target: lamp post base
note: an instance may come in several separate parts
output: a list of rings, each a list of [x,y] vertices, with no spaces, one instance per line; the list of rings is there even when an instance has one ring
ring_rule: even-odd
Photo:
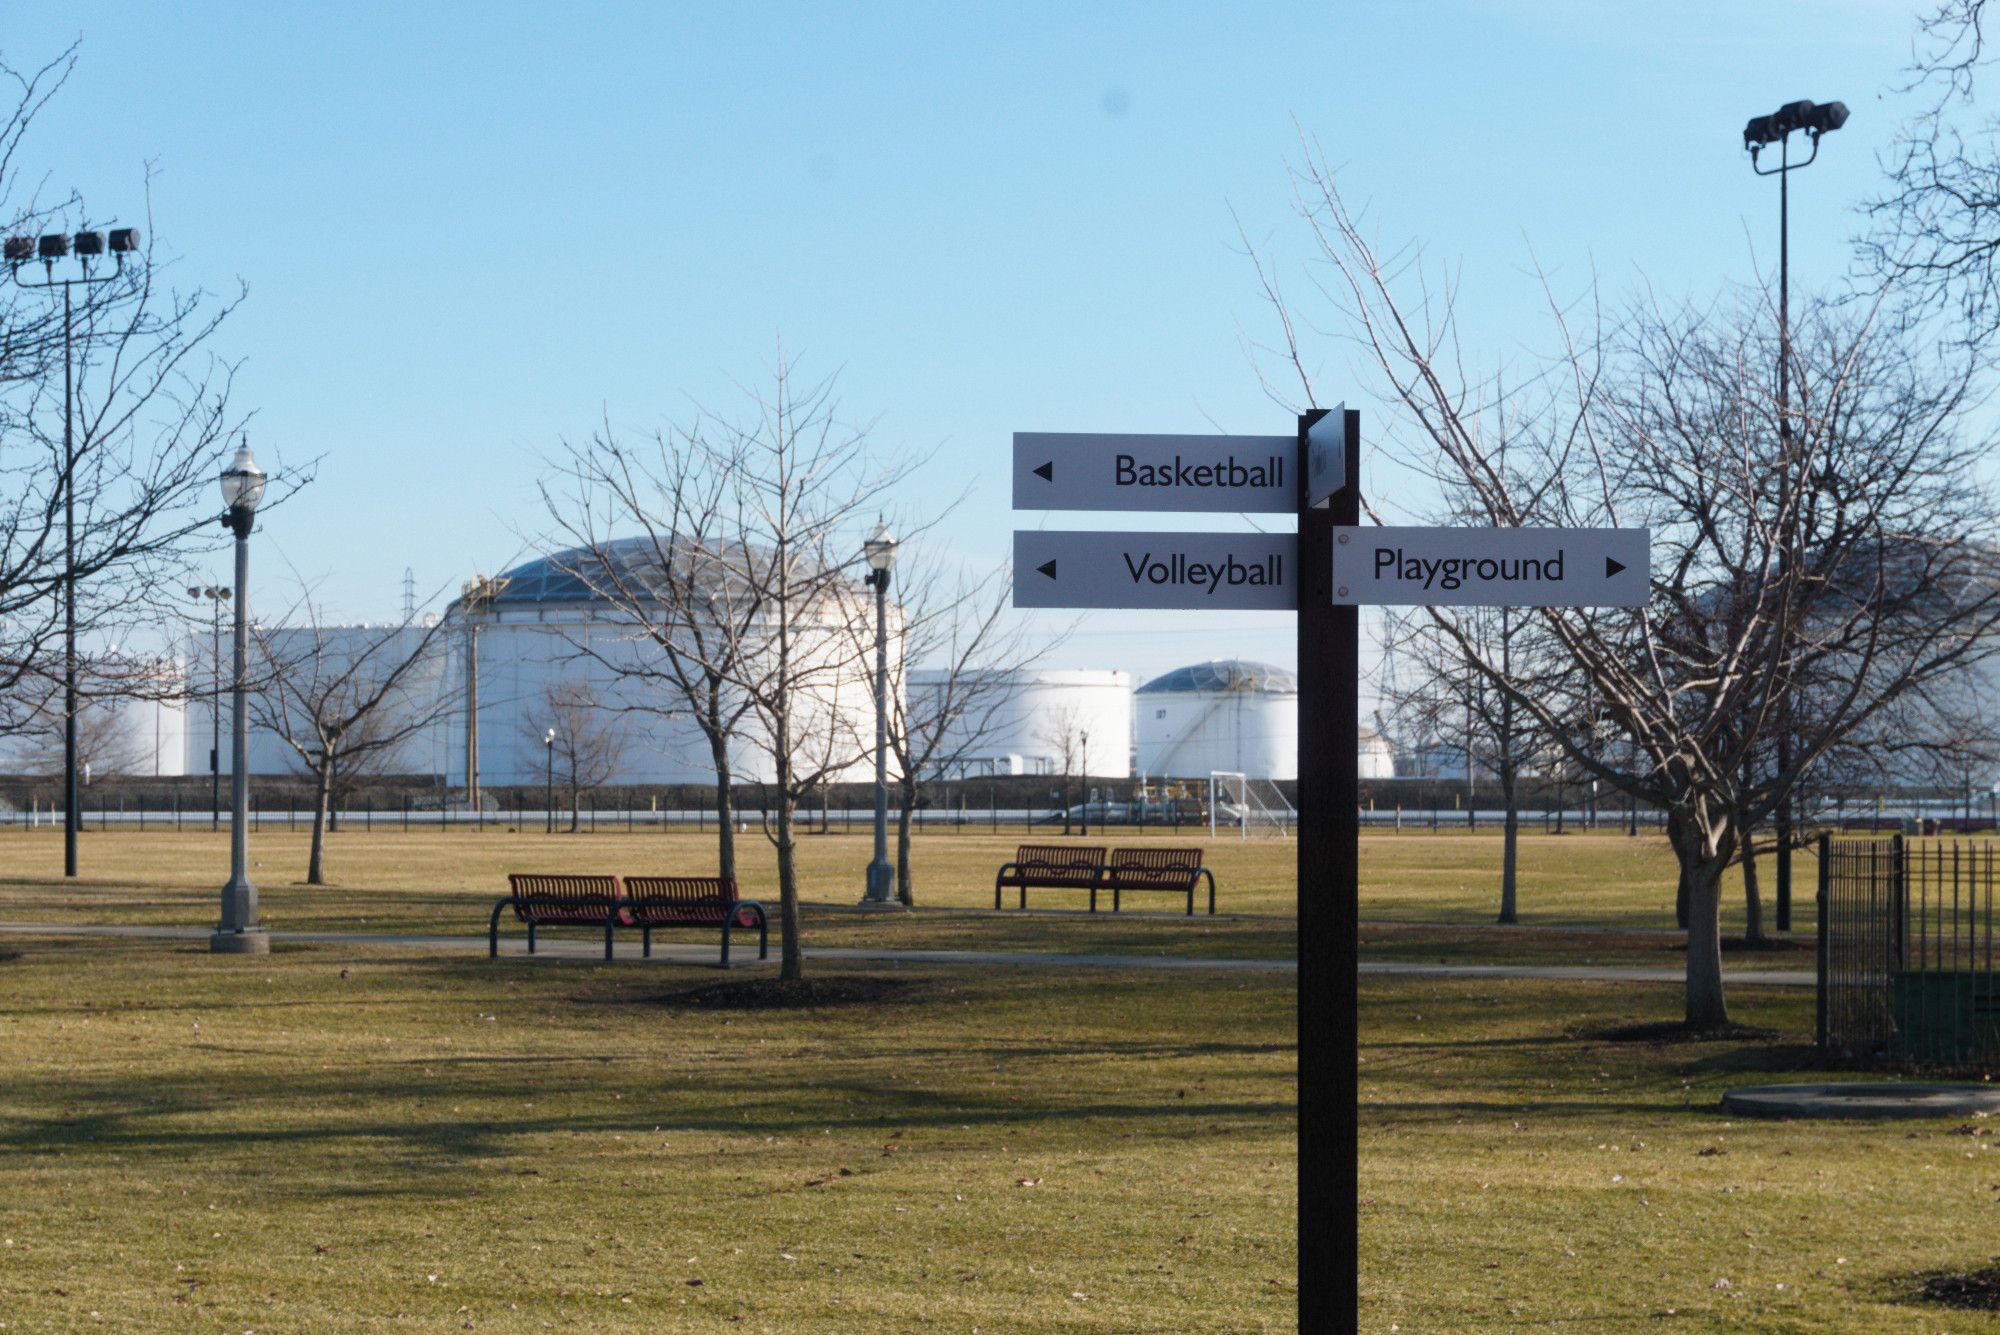
[[[893,866],[884,859],[870,862],[867,872],[866,894],[859,904],[861,908],[891,910],[901,910],[906,907],[894,896],[894,883],[895,875]]]
[[[266,955],[271,951],[268,933],[260,927],[238,932],[218,929],[210,937],[210,953],[223,954]]]

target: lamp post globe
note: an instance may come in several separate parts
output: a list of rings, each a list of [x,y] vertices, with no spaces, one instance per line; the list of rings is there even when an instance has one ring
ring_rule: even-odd
[[[901,908],[894,894],[895,872],[887,854],[887,795],[886,768],[888,709],[886,614],[886,596],[899,545],[886,522],[879,522],[874,532],[863,544],[864,559],[870,571],[864,582],[876,592],[876,665],[875,682],[876,728],[873,856],[867,870],[865,895],[861,903],[866,908]]]
[[[214,953],[266,954],[269,950],[268,936],[259,921],[256,889],[247,874],[247,827],[248,823],[246,662],[248,653],[248,541],[267,480],[245,441],[221,475],[220,483],[226,510],[221,522],[233,532],[235,553],[234,648],[232,691],[231,876],[222,893],[221,922],[209,942]]]

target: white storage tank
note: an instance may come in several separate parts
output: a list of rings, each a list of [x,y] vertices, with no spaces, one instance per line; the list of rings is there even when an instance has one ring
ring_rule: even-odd
[[[953,778],[993,774],[1064,774],[1066,754],[1071,775],[1117,778],[1130,776],[1132,748],[1132,687],[1130,674],[1120,670],[1036,669],[982,670],[970,675],[970,705],[943,749],[952,756],[941,777]],[[942,670],[918,669],[908,673],[907,694],[917,710],[944,689],[949,675]]]
[[[1149,778],[1206,779],[1212,772],[1238,772],[1255,779],[1290,780],[1297,779],[1298,686],[1294,672],[1268,663],[1236,659],[1189,665],[1153,679],[1135,691],[1139,772]]]

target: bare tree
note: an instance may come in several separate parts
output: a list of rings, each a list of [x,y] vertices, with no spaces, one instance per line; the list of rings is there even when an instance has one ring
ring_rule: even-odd
[[[1646,526],[1653,532],[1652,596],[1642,609],[1534,608],[1523,621],[1549,671],[1527,684],[1483,648],[1462,614],[1431,608],[1435,622],[1493,687],[1506,692],[1582,771],[1663,810],[1690,903],[1685,1016],[1692,1027],[1726,1024],[1719,932],[1719,876],[1737,854],[1743,821],[1762,822],[1841,741],[1868,727],[1911,691],[1990,654],[2000,613],[1993,505],[1977,474],[1984,443],[1969,438],[1962,418],[1972,401],[1970,360],[1941,358],[1877,319],[1877,309],[1812,302],[1792,341],[1793,430],[1780,433],[1771,383],[1777,340],[1762,292],[1703,311],[1635,303],[1620,319],[1581,326],[1552,302],[1561,351],[1507,403],[1509,430],[1499,431],[1496,385],[1468,381],[1458,366],[1449,288],[1406,301],[1402,285],[1422,279],[1420,266],[1379,257],[1342,200],[1323,158],[1309,151],[1298,190],[1335,298],[1395,415],[1390,448],[1464,499],[1483,522],[1509,526]],[[1768,742],[1789,698],[1800,730],[1788,767],[1745,765]],[[1617,767],[1613,749],[1581,744],[1580,718],[1610,719],[1633,744],[1637,765]],[[1821,689],[1807,713],[1798,695],[1808,683]]]
[[[1475,772],[1483,754],[1499,784],[1503,813],[1502,871],[1497,921],[1505,926],[1518,923],[1519,782],[1524,760],[1532,755],[1537,741],[1510,693],[1495,689],[1450,636],[1443,633],[1426,615],[1394,616],[1387,622],[1388,653],[1403,671],[1384,683],[1382,695],[1401,733],[1441,738],[1456,732],[1463,737],[1467,774]],[[1527,664],[1515,664],[1517,618],[1508,608],[1471,613],[1463,619],[1463,629],[1509,676],[1525,677]]]
[[[914,906],[911,825],[927,780],[956,770],[992,736],[1015,692],[1014,674],[1049,651],[1057,641],[1041,641],[1031,647],[1021,629],[1006,622],[1012,589],[1010,573],[1003,569],[978,577],[944,570],[922,559],[901,564],[922,571],[899,592],[900,645],[889,657],[888,743],[897,768],[897,894],[903,905]],[[921,687],[909,680],[912,669],[929,670]]]
[[[712,681],[717,720],[736,720],[713,735],[757,750],[768,768],[775,819],[764,823],[777,857],[783,944],[782,977],[802,977],[796,832],[799,804],[867,755],[869,742],[852,719],[866,712],[854,686],[865,677],[854,650],[869,609],[853,578],[865,522],[909,471],[909,463],[881,464],[870,457],[867,427],[850,425],[840,417],[832,378],[806,384],[781,354],[768,389],[751,392],[748,410],[737,418],[708,413],[626,475],[587,465],[570,469],[572,479],[595,500],[592,539],[614,526],[640,530],[653,552],[637,561],[636,585],[651,581],[659,608],[687,607],[697,588],[710,609],[688,618],[657,610],[650,621],[666,633],[655,638],[677,691]],[[601,573],[618,560],[583,561],[603,586],[618,587]],[[699,567],[680,595],[676,570]],[[628,613],[643,600],[625,596]]]
[[[627,736],[618,713],[607,709],[594,689],[582,682],[557,681],[546,685],[536,711],[522,720],[523,737],[550,749],[550,761],[568,795],[570,811],[569,832],[576,833],[580,826],[580,797],[609,781],[622,765],[627,748]]]
[[[385,626],[339,628],[328,625],[308,593],[295,604],[284,627],[253,627],[254,672],[258,687],[250,696],[251,718],[285,745],[314,782],[315,792],[307,884],[323,885],[325,838],[334,800],[342,784],[367,774],[394,771],[407,743],[448,717],[457,704],[460,688],[446,662],[448,618]]]
[[[162,606],[182,558],[206,543],[218,509],[211,492],[222,445],[239,424],[228,405],[234,368],[210,356],[211,337],[240,300],[169,288],[168,267],[148,246],[117,265],[95,261],[99,282],[62,293],[0,278],[0,695],[36,676],[63,677],[64,585],[73,578],[78,636],[130,624],[137,609]],[[74,48],[38,70],[24,71],[0,62],[0,86],[11,87],[10,107],[0,113],[0,230],[10,237],[92,228],[91,212],[79,195],[19,194],[18,183],[38,179],[25,160],[29,130],[75,66]],[[35,284],[55,274],[31,260],[15,277]],[[65,312],[73,335],[65,352]],[[65,444],[65,406],[71,421]]]
[[[688,717],[703,736],[714,776],[720,877],[736,878],[735,747],[753,703],[741,684],[763,612],[762,591],[739,577],[742,536],[733,530],[738,461],[701,421],[630,444],[606,426],[587,443],[566,445],[557,462],[562,482],[542,489],[550,519],[570,547],[563,568],[612,609],[623,626],[607,642],[592,628],[569,637],[572,650],[609,670],[620,680],[619,708]]]
[[[1983,30],[1985,0],[1939,0],[1918,19],[1914,58],[1901,91],[1921,96],[1920,110],[1902,127],[1885,159],[1886,187],[1865,208],[1867,225],[1857,244],[1863,267],[1920,311],[1940,312],[1956,322],[1949,336],[1978,343],[2000,331],[2000,197],[1991,184],[2000,173],[2000,130],[1990,118],[1978,119],[1975,96],[1978,77],[1990,61]]]
[[[1065,836],[1071,833],[1071,810],[1070,795],[1071,779],[1083,758],[1082,712],[1077,706],[1069,705],[1049,710],[1036,731],[1036,739],[1050,750],[1058,764],[1062,780],[1060,804]],[[1088,774],[1083,776],[1087,793]]]

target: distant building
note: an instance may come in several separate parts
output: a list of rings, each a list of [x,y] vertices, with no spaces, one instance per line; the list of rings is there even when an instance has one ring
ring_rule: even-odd
[[[1131,774],[1133,697],[1130,673],[1113,670],[1031,668],[985,671],[978,682],[975,703],[959,727],[961,737],[975,730],[981,733],[942,777],[954,778],[985,775],[1062,775],[1067,748],[1072,776],[1124,778]],[[915,669],[908,672],[907,694],[916,707],[945,688],[950,676],[941,670]],[[946,750],[957,750],[963,741],[947,737]]]

